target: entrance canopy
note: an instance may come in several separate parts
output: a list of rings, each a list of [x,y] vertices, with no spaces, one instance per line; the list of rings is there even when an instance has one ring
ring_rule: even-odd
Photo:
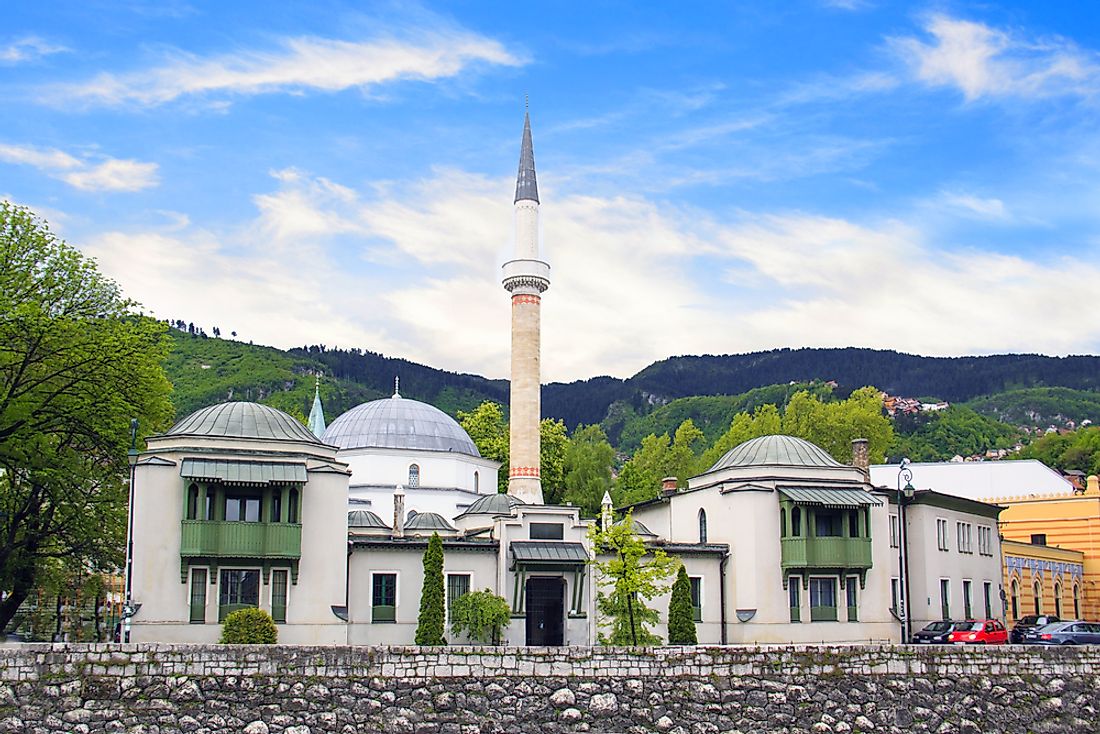
[[[511,555],[516,566],[536,567],[545,569],[554,568],[565,570],[571,570],[578,566],[584,567],[588,560],[588,555],[581,543],[553,541],[513,541],[510,545]]]

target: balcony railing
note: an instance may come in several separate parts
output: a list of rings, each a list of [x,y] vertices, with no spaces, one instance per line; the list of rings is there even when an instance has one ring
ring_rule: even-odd
[[[867,569],[872,566],[871,553],[871,538],[827,537],[801,537],[797,538],[782,538],[781,543],[782,568],[826,568]]]
[[[182,525],[181,556],[236,557],[299,559],[301,554],[301,525],[286,523],[260,523],[252,522],[183,520]]]

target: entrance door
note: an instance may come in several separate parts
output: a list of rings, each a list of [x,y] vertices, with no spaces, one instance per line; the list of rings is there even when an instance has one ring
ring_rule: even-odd
[[[527,579],[525,597],[526,621],[526,644],[530,646],[560,646],[564,644],[564,602],[565,580],[559,577],[535,577]]]

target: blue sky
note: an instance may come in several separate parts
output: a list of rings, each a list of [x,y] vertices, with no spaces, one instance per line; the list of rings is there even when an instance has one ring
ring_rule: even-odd
[[[1079,3],[889,3],[855,0],[700,4],[580,3],[453,4],[85,2],[15,3],[0,30],[0,85],[9,113],[0,117],[0,196],[34,208],[155,315],[236,331],[242,339],[284,347],[313,343],[370,349],[448,369],[506,377],[510,308],[498,272],[511,247],[512,197],[525,97],[529,94],[542,205],[543,252],[554,276],[544,302],[543,376],[547,381],[630,374],[668,355],[740,352],[787,346],[871,346],[939,356],[1017,351],[1063,354],[1100,352],[1100,207],[1100,16]]]

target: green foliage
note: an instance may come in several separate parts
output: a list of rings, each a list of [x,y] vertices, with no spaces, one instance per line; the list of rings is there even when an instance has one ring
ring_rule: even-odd
[[[896,435],[889,452],[890,458],[897,459],[907,457],[914,461],[946,461],[957,455],[965,457],[995,449],[1012,447],[1019,439],[1019,435],[1013,427],[979,414],[967,407],[955,405],[941,411],[925,412],[910,416],[900,415],[895,419]]]
[[[445,618],[444,611],[445,597],[443,571],[444,556],[442,542],[438,533],[433,533],[423,556],[423,582],[415,641],[417,645],[437,646],[446,644],[444,637]]]
[[[1087,419],[1100,424],[1100,392],[1092,390],[1081,390],[1064,387],[1037,387],[1007,391],[970,400],[965,405],[981,414],[1015,426],[1032,426],[1045,428],[1049,425],[1063,425],[1068,421],[1080,422]]]
[[[497,403],[485,401],[469,412],[459,412],[458,421],[462,427],[471,437],[483,457],[502,463],[498,474],[498,491],[503,494],[507,491],[509,468],[509,431],[502,407]]]
[[[1100,475],[1100,427],[1090,426],[1067,434],[1053,432],[1045,435],[1027,446],[1013,458],[1026,459],[1037,459],[1051,467],[1063,471],[1075,470],[1084,472],[1088,475],[1095,474]]]
[[[869,442],[869,455],[872,463],[882,463],[893,440],[893,425],[883,411],[882,398],[879,389],[867,386],[854,391],[846,400],[823,404],[818,398],[803,392],[793,395],[783,416],[782,428],[784,433],[806,439],[822,448],[838,461],[845,463],[851,462],[851,441],[857,438],[866,438]]]
[[[136,304],[123,298],[116,284],[98,272],[95,263],[55,236],[26,209],[0,201],[0,592],[0,629],[4,629],[33,586],[39,569],[48,559],[63,559],[70,568],[97,571],[121,566],[125,533],[127,461],[131,419],[137,419],[142,435],[165,428],[171,415],[168,383],[161,365],[168,351],[165,325],[139,315]]]
[[[540,424],[540,469],[544,500],[548,504],[561,504],[565,494],[565,456],[568,450],[569,440],[564,422],[544,417]]]
[[[697,639],[691,595],[690,582],[685,567],[681,564],[677,572],[677,576],[673,586],[669,606],[668,625],[669,645],[697,645]]]
[[[275,644],[277,640],[277,627],[271,616],[264,610],[255,607],[235,610],[229,614],[224,621],[220,640],[221,644]]]
[[[585,517],[595,517],[599,514],[603,495],[612,488],[612,470],[615,454],[604,433],[598,425],[578,427],[569,441],[564,458],[566,492],[564,498],[566,502],[578,506]]]
[[[596,578],[599,589],[597,596],[597,610],[600,615],[599,626],[609,628],[609,635],[600,630],[599,641],[605,645],[659,645],[662,639],[648,628],[659,622],[658,612],[645,603],[668,591],[669,586],[663,582],[673,573],[679,561],[666,555],[659,547],[650,553],[641,538],[633,534],[633,516],[629,513],[621,522],[602,529],[595,522],[589,526],[589,540],[597,551],[597,559],[591,562],[597,570]],[[600,555],[611,556],[605,560],[599,560]],[[609,593],[603,592],[605,587],[610,587]]]
[[[667,477],[676,477],[680,485],[696,473],[697,463],[696,451],[702,448],[704,436],[691,419],[686,419],[677,429],[673,438],[666,434],[644,438],[640,447],[623,468],[618,487],[618,495],[622,504],[632,504],[656,497],[660,489],[661,480]]]
[[[465,593],[452,603],[451,612],[451,632],[455,635],[465,635],[475,642],[496,645],[500,644],[503,631],[510,621],[510,611],[507,601],[494,593],[489,589]]]
[[[782,432],[781,423],[782,419],[776,405],[766,404],[755,409],[752,415],[741,413],[734,417],[728,430],[716,441],[712,447],[703,453],[697,465],[700,471],[705,471],[714,465],[726,452],[745,441],[767,435],[775,435]]]

